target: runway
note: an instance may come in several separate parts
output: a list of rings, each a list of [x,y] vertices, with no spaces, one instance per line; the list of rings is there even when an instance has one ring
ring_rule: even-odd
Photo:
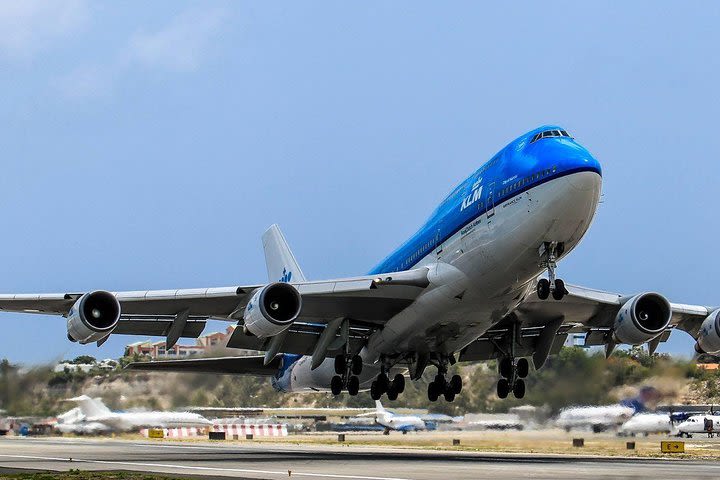
[[[65,470],[128,470],[198,476],[213,478],[226,477],[260,479],[273,479],[293,477],[304,478],[379,480],[401,480],[503,478],[575,479],[606,478],[666,479],[717,478],[720,474],[720,462],[707,461],[619,458],[524,454],[509,454],[416,450],[389,448],[309,445],[233,444],[199,444],[91,439],[41,439],[0,437],[0,468],[12,469]]]

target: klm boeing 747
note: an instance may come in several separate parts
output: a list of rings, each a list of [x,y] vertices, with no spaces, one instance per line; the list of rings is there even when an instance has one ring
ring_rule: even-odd
[[[307,281],[278,226],[273,225],[263,236],[269,282],[264,284],[179,290],[113,292],[99,290],[79,293],[0,295],[0,310],[61,315],[67,319],[67,336],[70,341],[102,344],[111,334],[164,335],[170,348],[181,337],[198,337],[208,319],[221,319],[239,325],[226,346],[266,352],[261,356],[177,360],[134,364],[135,369],[187,371],[270,376],[274,387],[281,391],[328,391],[353,395],[368,388],[373,399],[395,399],[404,391],[406,374],[417,381],[430,366],[438,371],[427,391],[429,399],[452,401],[462,390],[461,376],[448,377],[448,367],[456,362],[499,361],[498,396],[523,398],[531,361],[538,370],[571,333],[585,333],[585,345],[604,345],[608,354],[619,344],[634,345],[647,344],[651,353],[677,328],[695,337],[697,352],[720,353],[720,308],[671,303],[660,293],[644,292],[629,294],[609,293],[567,284],[557,274],[557,262],[571,253],[589,229],[600,200],[602,177],[601,164],[562,127],[546,125],[516,138],[451,191],[417,232],[364,276],[316,281]]]

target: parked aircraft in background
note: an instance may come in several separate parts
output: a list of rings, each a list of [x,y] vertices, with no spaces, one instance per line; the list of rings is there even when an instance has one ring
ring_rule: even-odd
[[[568,408],[561,411],[556,420],[556,425],[568,431],[575,429],[590,429],[596,433],[619,427],[628,420],[635,414],[635,410],[631,407],[618,404],[619,405],[598,406],[576,407]]]
[[[363,414],[366,415],[375,415],[375,419],[376,423],[384,427],[387,432],[391,430],[399,431],[405,433],[413,431],[427,430],[426,422],[422,420],[420,416],[412,415],[397,415],[385,409],[379,400],[376,400],[376,411],[372,414]]]
[[[515,139],[453,189],[417,232],[370,271],[370,275],[308,282],[278,227],[273,225],[263,236],[269,282],[264,284],[195,289],[112,292],[101,290],[52,294],[0,295],[0,311],[63,315],[67,320],[67,338],[74,342],[102,344],[111,334],[162,335],[170,348],[181,337],[198,337],[209,319],[220,319],[239,324],[226,346],[266,352],[264,357],[179,360],[141,364],[133,368],[273,376],[273,386],[282,391],[347,391],[351,396],[368,387],[375,401],[386,395],[392,401],[404,391],[406,370],[413,381],[421,377],[429,365],[438,370],[427,391],[428,399],[452,401],[463,389],[460,376],[447,377],[450,364],[499,359],[498,396],[523,398],[530,356],[536,370],[543,366],[548,356],[560,348],[568,333],[586,333],[585,345],[604,345],[608,356],[618,344],[647,345],[652,353],[673,329],[689,332],[696,340],[696,352],[720,353],[720,309],[699,305],[674,304],[658,293],[617,294],[569,285],[557,276],[557,262],[569,254],[587,233],[599,204],[602,180],[600,163],[562,127],[545,125]],[[392,196],[381,199],[384,210],[392,210]],[[362,199],[366,204],[378,206],[378,199]],[[344,232],[335,232],[341,242]]]
[[[675,430],[671,416],[666,413],[642,413],[634,416],[621,425],[619,432],[622,435],[635,435],[642,434],[647,435],[655,433],[663,433],[672,434]]]
[[[138,412],[113,412],[107,408],[101,400],[82,395],[69,400],[75,402],[79,406],[58,417],[58,423],[56,427],[59,431],[66,433],[96,433],[110,431],[130,431],[142,428],[209,427],[213,423],[196,413],[186,412],[168,412],[160,411]]]
[[[689,438],[696,433],[706,433],[710,436],[720,432],[720,415],[694,415],[677,425],[677,431],[679,436],[685,436]]]

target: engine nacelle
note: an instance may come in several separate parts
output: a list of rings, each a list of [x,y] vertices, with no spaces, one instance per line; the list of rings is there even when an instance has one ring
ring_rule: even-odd
[[[653,339],[662,333],[669,326],[672,315],[672,310],[670,304],[666,298],[656,293],[645,293],[634,296],[623,304],[615,319],[613,334],[613,339],[618,343],[633,345],[639,345]]]
[[[716,310],[703,321],[699,330],[695,350],[699,353],[716,354],[720,353],[720,310]]]
[[[95,291],[82,295],[69,311],[67,318],[67,329],[68,339],[84,344],[101,340],[111,334],[119,322],[121,309],[118,300],[112,293],[105,291]]]
[[[253,295],[245,308],[244,317],[244,328],[246,332],[260,338],[272,337],[287,329],[299,315],[302,305],[302,297],[295,287],[287,283],[274,283],[257,290]]]

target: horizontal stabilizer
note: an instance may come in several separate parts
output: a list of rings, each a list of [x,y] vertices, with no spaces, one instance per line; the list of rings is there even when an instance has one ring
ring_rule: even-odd
[[[236,357],[205,358],[140,362],[132,362],[125,368],[133,370],[160,371],[207,373],[226,374],[245,374],[261,376],[272,376],[280,369],[281,358],[278,357],[265,366],[263,356],[240,356]]]

